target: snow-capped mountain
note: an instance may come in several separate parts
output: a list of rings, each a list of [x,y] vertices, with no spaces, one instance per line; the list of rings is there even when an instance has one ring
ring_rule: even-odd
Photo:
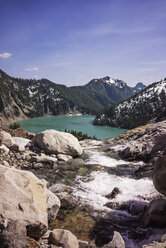
[[[146,84],[145,86],[142,82],[138,82],[135,87],[133,87],[136,91],[140,91],[146,88]]]
[[[94,79],[89,82],[85,87],[91,91],[95,94],[99,93],[99,92],[103,94],[104,98],[106,99],[107,97],[111,99],[111,102],[109,103],[113,104],[126,99],[132,96],[137,92],[140,91],[137,89],[136,91],[135,88],[128,86],[127,83],[122,80],[112,78],[108,76],[103,78],[98,79]]]
[[[27,117],[29,118],[32,117],[42,116],[47,114],[52,115],[65,114],[69,112],[79,111],[80,112],[90,114],[96,114],[103,109],[102,108],[119,102],[128,98],[132,96],[135,92],[132,88],[127,85],[124,81],[116,79],[116,80],[106,77],[102,79],[95,79],[91,81],[87,84],[83,86],[68,87],[64,85],[56,84],[46,79],[36,80],[32,79],[30,80],[18,78],[11,77],[5,73],[0,69],[0,113],[7,118],[14,118],[16,115],[18,118]]]
[[[116,105],[112,106],[105,110],[102,116],[96,118],[95,124],[102,125],[106,124],[111,126],[115,126],[125,128],[133,128],[147,123],[150,121],[157,121],[166,118],[166,79],[161,81],[150,85],[139,93],[125,101]]]

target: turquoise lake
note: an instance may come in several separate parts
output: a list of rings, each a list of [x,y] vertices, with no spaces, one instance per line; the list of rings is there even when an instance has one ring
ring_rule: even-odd
[[[47,129],[54,129],[60,131],[64,131],[65,129],[69,130],[82,131],[82,133],[87,133],[90,137],[96,136],[96,138],[101,139],[106,139],[115,137],[125,132],[127,130],[125,129],[116,128],[105,126],[95,126],[92,124],[95,117],[96,116],[87,116],[81,115],[83,116],[54,116],[35,118],[29,119],[21,121],[19,121],[20,126],[26,130],[34,133],[46,130]]]

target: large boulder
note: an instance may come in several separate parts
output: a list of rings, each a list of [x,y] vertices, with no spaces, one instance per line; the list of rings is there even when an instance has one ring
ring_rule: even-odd
[[[153,177],[152,175],[154,185],[157,190],[162,194],[165,196],[166,196],[166,155],[165,155],[161,157],[156,160],[153,172]]]
[[[63,132],[59,132],[55,130],[47,130],[36,134],[32,141],[32,142],[47,153],[56,154],[64,154],[72,156],[72,157],[79,156],[82,154],[82,149],[79,143],[77,138],[76,138],[71,134]]]
[[[12,168],[5,167],[0,164],[0,214],[5,217],[12,220],[24,220],[29,221],[29,223],[38,223],[40,222],[48,226],[48,208],[50,212],[52,208],[57,210],[60,206],[60,202],[58,198],[44,186],[40,180],[32,173],[28,171],[23,171]],[[54,215],[55,217],[55,210]]]
[[[67,248],[79,248],[79,244],[77,239],[70,231],[62,229],[54,229],[51,233],[50,231],[49,239],[49,243],[54,245],[61,246]]]
[[[143,223],[145,227],[151,226],[154,227],[166,227],[166,200],[164,199],[157,199],[152,201],[151,201],[147,207],[143,217]]]
[[[0,134],[0,146],[2,144],[8,147],[12,146],[14,143],[14,142],[10,134],[4,131],[1,131]]]

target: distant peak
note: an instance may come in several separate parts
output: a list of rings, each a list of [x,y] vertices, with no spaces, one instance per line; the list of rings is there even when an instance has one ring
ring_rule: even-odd
[[[89,82],[91,83],[106,83],[110,85],[113,85],[117,87],[122,88],[126,86],[127,86],[126,82],[122,80],[112,78],[108,76],[105,77],[97,79],[93,79],[93,80]]]
[[[139,90],[145,89],[146,88],[146,84],[145,86],[142,82],[138,82],[134,88],[135,88]]]
[[[111,84],[115,84],[115,79],[112,78],[108,76],[105,77],[101,79],[107,83]]]

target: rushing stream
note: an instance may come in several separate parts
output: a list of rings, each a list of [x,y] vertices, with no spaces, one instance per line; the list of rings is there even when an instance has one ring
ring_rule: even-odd
[[[67,163],[63,163],[51,170],[46,169],[34,171],[41,178],[45,178],[53,186],[58,183],[68,186],[69,191],[61,192],[59,196],[62,202],[62,206],[54,223],[52,223],[52,228],[64,228],[69,230],[75,234],[79,239],[86,240],[94,240],[99,247],[101,247],[112,239],[114,231],[118,231],[124,239],[126,248],[140,248],[145,244],[160,240],[162,235],[166,232],[166,229],[149,228],[145,228],[142,223],[144,211],[149,201],[161,197],[154,187],[152,180],[147,178],[137,179],[135,175],[135,171],[142,166],[142,163],[134,163],[116,159],[107,152],[106,144],[102,141],[88,140],[90,141],[82,141],[80,145],[84,148],[84,153],[82,157],[84,163],[82,164],[77,159],[74,164]],[[114,196],[109,196],[116,190]]]
[[[147,203],[151,200],[159,197],[159,194],[154,187],[152,180],[147,178],[141,179],[135,179],[134,172],[142,163],[131,163],[121,160],[117,160],[108,156],[106,152],[102,151],[102,141],[92,141],[86,149],[86,144],[82,141],[82,146],[84,146],[84,154],[86,163],[91,164],[97,164],[101,166],[102,170],[92,171],[88,176],[77,176],[75,181],[76,183],[73,189],[73,195],[79,199],[81,203],[91,206],[94,211],[98,211],[98,213],[103,213],[102,219],[97,223],[92,232],[92,236],[99,246],[104,244],[112,239],[113,231],[116,230],[121,233],[126,245],[126,248],[136,248],[140,247],[144,244],[152,242],[154,240],[158,240],[164,232],[164,230],[149,228],[143,228],[142,221],[142,216]],[[111,193],[115,187],[118,188],[120,193],[113,199],[108,199],[107,195]]]

